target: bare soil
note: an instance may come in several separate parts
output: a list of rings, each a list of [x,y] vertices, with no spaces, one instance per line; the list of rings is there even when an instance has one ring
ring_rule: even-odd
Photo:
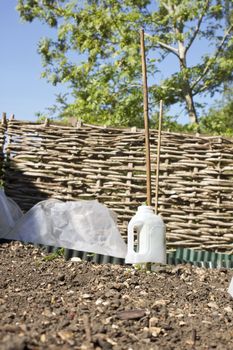
[[[80,262],[65,261],[63,257],[46,258],[42,249],[16,242],[0,244],[0,349],[8,350],[45,349],[78,349],[82,350],[93,349],[115,350],[122,349],[144,350],[151,349],[233,349],[233,300],[227,292],[233,271],[225,269],[216,270],[204,269],[188,265],[170,266],[158,266],[156,272],[149,273],[129,267],[108,264],[100,265],[84,261]]]

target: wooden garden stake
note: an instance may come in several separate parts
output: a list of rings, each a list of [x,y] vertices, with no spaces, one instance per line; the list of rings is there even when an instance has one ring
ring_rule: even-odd
[[[160,104],[159,119],[158,133],[157,150],[157,155],[156,174],[156,179],[155,198],[155,212],[156,216],[158,212],[158,200],[159,182],[159,177],[160,163],[160,159],[161,141],[161,134],[162,126],[163,108],[163,102],[164,101],[160,100]]]
[[[1,123],[2,125],[6,125],[7,123],[7,119],[6,114],[4,111],[2,114],[2,118]]]
[[[148,96],[147,75],[147,69],[146,64],[145,49],[144,34],[144,30],[142,29],[140,34],[141,48],[142,71],[143,85],[143,94],[144,116],[145,137],[146,159],[146,163],[147,185],[147,205],[151,207],[151,171],[150,150],[149,128],[148,106]]]

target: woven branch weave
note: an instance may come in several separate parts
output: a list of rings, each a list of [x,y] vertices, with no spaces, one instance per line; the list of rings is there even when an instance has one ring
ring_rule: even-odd
[[[63,200],[97,199],[115,211],[118,215],[119,227],[123,236],[126,237],[126,230],[128,222],[135,212],[138,205],[145,203],[146,199],[146,174],[145,165],[144,134],[143,130],[108,128],[86,125],[75,127],[59,125],[44,126],[40,124],[12,120],[8,124],[8,141],[7,150],[10,160],[6,165],[5,178],[6,193],[18,202],[22,209],[27,210],[40,200],[51,197]],[[219,137],[205,137],[163,132],[161,144],[161,161],[159,199],[159,213],[163,216],[167,230],[167,241],[168,247],[189,247],[227,252],[231,252],[233,248],[233,141]],[[152,181],[152,190],[154,198],[156,158],[157,131],[151,129]]]
[[[3,162],[4,158],[3,151],[5,139],[5,129],[6,129],[5,125],[0,123],[0,180],[2,179],[3,173]]]

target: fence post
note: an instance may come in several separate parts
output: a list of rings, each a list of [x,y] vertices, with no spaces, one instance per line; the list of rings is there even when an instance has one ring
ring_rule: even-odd
[[[43,125],[44,127],[48,127],[50,124],[50,120],[47,118],[46,118]]]
[[[2,118],[1,123],[2,125],[6,125],[7,123],[6,113],[4,111],[2,114]]]

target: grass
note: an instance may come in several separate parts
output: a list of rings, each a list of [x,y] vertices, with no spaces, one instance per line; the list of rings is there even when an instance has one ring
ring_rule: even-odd
[[[51,261],[64,256],[64,248],[60,248],[56,249],[56,251],[50,254],[45,256],[43,259],[45,261]]]

